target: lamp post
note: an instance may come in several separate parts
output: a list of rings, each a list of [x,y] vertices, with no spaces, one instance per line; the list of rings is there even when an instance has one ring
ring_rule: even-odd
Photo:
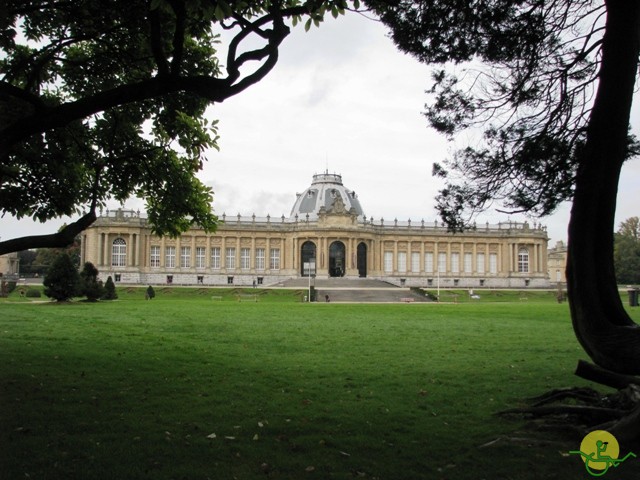
[[[315,278],[315,274],[309,274],[308,278],[309,278],[308,296],[308,301],[310,302],[312,301],[311,288],[311,279],[314,278]]]
[[[309,258],[308,262],[304,262],[304,270],[308,277],[308,302],[312,302],[311,295],[311,279],[315,277],[315,258]]]

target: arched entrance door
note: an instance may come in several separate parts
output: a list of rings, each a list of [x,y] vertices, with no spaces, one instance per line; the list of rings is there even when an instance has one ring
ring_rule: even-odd
[[[316,246],[312,241],[307,241],[302,244],[301,251],[301,277],[308,277],[311,275],[315,275],[316,271]]]
[[[364,278],[367,276],[367,247],[365,243],[362,242],[358,244],[357,251],[357,266],[359,274],[359,277]]]
[[[344,276],[345,272],[345,245],[339,241],[335,241],[330,245],[329,252],[329,275],[332,277],[340,277]]]

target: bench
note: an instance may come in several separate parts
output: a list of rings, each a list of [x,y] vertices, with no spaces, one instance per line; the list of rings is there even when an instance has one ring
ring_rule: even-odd
[[[411,297],[404,297],[400,299],[403,302],[407,303],[411,303],[415,301],[415,299]]]

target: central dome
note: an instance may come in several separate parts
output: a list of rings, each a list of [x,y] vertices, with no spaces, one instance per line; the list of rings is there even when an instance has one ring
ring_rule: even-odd
[[[358,217],[363,217],[364,213],[355,192],[344,187],[341,175],[325,173],[321,174],[314,174],[311,186],[302,193],[297,195],[297,198],[290,215],[291,218],[298,216],[299,219],[305,219],[308,214],[310,220],[317,220],[319,211],[323,206],[326,211],[337,210],[335,207],[343,205],[345,212],[350,212],[352,208]]]

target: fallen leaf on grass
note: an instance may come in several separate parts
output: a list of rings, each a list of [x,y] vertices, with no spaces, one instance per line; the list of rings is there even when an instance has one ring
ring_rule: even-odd
[[[315,467],[313,466],[309,466],[304,470],[307,472],[313,472],[315,469]]]
[[[211,433],[209,436],[208,434],[206,438],[214,439],[218,437],[217,436],[215,433]]]

